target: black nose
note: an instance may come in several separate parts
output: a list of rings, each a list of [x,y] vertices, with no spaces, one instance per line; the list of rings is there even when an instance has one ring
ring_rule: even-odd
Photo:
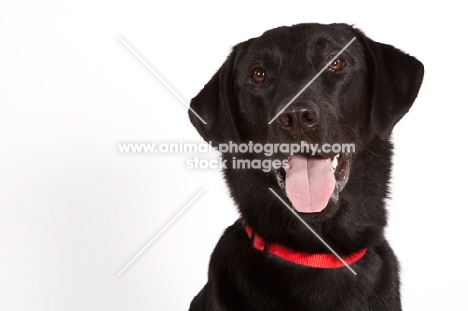
[[[278,126],[284,131],[293,135],[298,135],[309,132],[314,129],[317,123],[318,119],[318,113],[314,110],[309,108],[301,107],[288,107],[282,114],[278,116],[277,121]]]

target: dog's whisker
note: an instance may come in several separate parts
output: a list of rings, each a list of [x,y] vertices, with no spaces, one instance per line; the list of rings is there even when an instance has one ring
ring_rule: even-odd
[[[366,147],[365,148],[366,152],[367,151],[376,157],[380,159],[381,159],[380,156],[379,156],[373,152],[373,151]]]

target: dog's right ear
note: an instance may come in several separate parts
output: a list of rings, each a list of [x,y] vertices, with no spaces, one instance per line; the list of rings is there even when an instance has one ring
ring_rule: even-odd
[[[239,116],[238,102],[236,97],[234,75],[234,69],[240,45],[239,43],[233,50],[224,63],[199,93],[198,95],[191,100],[190,108],[200,116],[200,119],[189,109],[189,117],[191,122],[206,142],[212,141],[214,148],[221,143],[229,141],[239,141],[240,135],[238,125],[242,123]],[[207,123],[205,125],[201,118]]]
[[[358,33],[367,47],[368,55],[368,63],[371,79],[372,100],[371,115],[371,124],[374,132],[383,140],[388,139],[396,123],[408,112],[416,98],[422,82],[424,74],[424,67],[422,63],[414,57],[407,54],[389,45],[376,42],[366,37],[363,33]]]

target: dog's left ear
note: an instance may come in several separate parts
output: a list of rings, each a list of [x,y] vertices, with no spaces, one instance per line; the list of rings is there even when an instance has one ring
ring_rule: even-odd
[[[205,125],[193,112],[189,110],[189,117],[191,122],[205,141],[213,143],[213,147],[217,147],[220,143],[224,143],[230,141],[238,141],[240,136],[238,125],[242,124],[239,114],[238,102],[235,94],[234,68],[238,52],[246,42],[244,42],[234,47],[231,53],[221,67],[199,93],[198,95],[191,100],[190,106],[206,123]]]
[[[417,96],[424,76],[424,67],[422,63],[415,58],[389,45],[376,42],[361,34],[361,37],[367,47],[368,53],[368,63],[371,80],[371,110],[370,120],[374,131],[382,140],[388,139],[396,123],[408,112]]]

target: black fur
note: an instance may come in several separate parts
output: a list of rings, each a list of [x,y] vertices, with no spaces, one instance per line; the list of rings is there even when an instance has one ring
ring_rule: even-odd
[[[356,151],[352,159],[349,179],[336,204],[330,202],[322,213],[300,214],[341,257],[367,247],[367,254],[351,266],[358,273],[355,277],[347,268],[327,269],[307,268],[287,262],[254,249],[243,227],[243,220],[268,242],[281,244],[294,250],[312,253],[329,253],[328,249],[307,230],[267,188],[271,188],[291,204],[278,183],[274,171],[233,169],[229,164],[224,174],[232,196],[243,218],[225,231],[214,251],[210,262],[208,283],[193,300],[189,310],[401,310],[397,259],[384,237],[386,222],[385,200],[387,196],[391,167],[392,146],[389,137],[394,126],[412,106],[422,82],[424,71],[423,65],[416,59],[389,45],[374,42],[358,30],[343,24],[322,25],[318,24],[301,24],[290,27],[281,27],[266,32],[261,36],[236,45],[225,63],[192,101],[190,106],[209,124],[203,125],[199,119],[189,112],[190,120],[204,139],[216,145],[223,142],[298,143],[302,140],[312,143],[338,142],[355,143]],[[314,130],[300,135],[292,135],[280,129],[277,123],[267,124],[285,104],[326,64],[328,56],[341,50],[354,36],[357,40],[340,56],[346,60],[346,67],[339,71],[326,71],[290,106],[310,109],[318,116]],[[260,67],[266,69],[267,77],[263,84],[253,83],[250,78],[253,70]],[[264,154],[222,154],[230,162],[232,156],[248,158],[268,159]],[[285,159],[288,155],[276,154],[272,158]]]

